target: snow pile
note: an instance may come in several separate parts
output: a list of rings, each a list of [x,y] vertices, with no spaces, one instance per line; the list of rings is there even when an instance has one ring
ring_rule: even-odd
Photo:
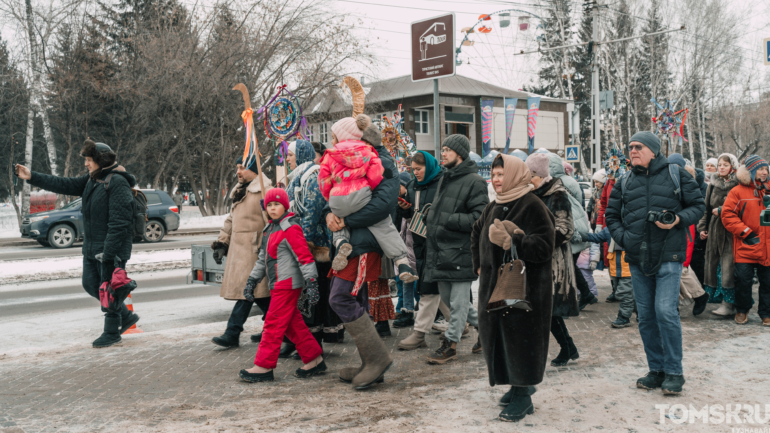
[[[14,208],[10,204],[2,203],[0,206],[0,238],[20,237],[18,222]]]
[[[187,211],[183,211],[180,222],[180,229],[207,229],[218,230],[222,227],[228,215],[221,215],[202,217],[199,211],[187,213]]]
[[[0,285],[16,283],[68,278],[78,278],[82,276],[83,256],[74,257],[67,257],[0,261],[0,273],[3,277],[0,281]],[[141,252],[133,253],[126,268],[127,272],[132,273],[165,269],[189,268],[191,264],[191,249],[169,250]]]

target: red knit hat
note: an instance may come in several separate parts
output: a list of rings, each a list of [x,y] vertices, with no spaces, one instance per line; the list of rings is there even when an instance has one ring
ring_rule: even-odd
[[[272,202],[277,202],[283,205],[287,211],[290,207],[288,195],[283,189],[279,188],[272,188],[266,192],[264,201],[266,206]]]

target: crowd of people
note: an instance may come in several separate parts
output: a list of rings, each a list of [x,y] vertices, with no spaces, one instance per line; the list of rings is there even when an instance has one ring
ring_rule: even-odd
[[[536,152],[523,159],[499,153],[491,165],[492,195],[470,156],[470,141],[463,135],[449,135],[442,144],[441,161],[423,150],[410,156],[409,170],[400,172],[377,127],[366,115],[341,119],[332,126],[332,148],[301,139],[291,144],[287,158],[291,173],[276,186],[252,162],[236,161],[238,184],[231,192],[232,209],[211,249],[218,264],[227,256],[220,296],[236,301],[223,335],[211,340],[220,347],[237,347],[254,303],[264,312],[262,333],[250,336],[258,345],[253,367],[239,371],[240,379],[250,382],[273,381],[278,358],[296,357],[304,364],[293,373],[302,379],[326,372],[322,345],[343,341],[346,331],[356,344],[361,366],[339,369],[339,378],[360,391],[382,382],[394,359],[381,338],[391,335],[390,326],[414,329],[397,347],[402,350],[428,348],[426,338],[441,315],[446,323],[439,347],[426,353],[426,363],[440,365],[458,359],[457,344],[476,329],[478,335],[471,353],[484,355],[491,384],[511,387],[501,400],[500,420],[517,421],[534,412],[533,396],[544,377],[551,334],[561,349],[550,365],[563,366],[580,358],[577,343],[564,322],[598,299],[593,272],[608,268],[613,290],[607,301],[620,303],[612,328],[628,328],[635,313],[650,372],[636,381],[637,388],[680,394],[684,383],[680,308],[692,303],[695,316],[704,312],[708,302],[721,304],[712,314],[733,317],[737,324],[747,324],[755,276],[759,281],[758,312],[764,326],[770,326],[770,229],[759,224],[764,196],[770,194],[767,161],[753,154],[742,161],[726,153],[708,161],[703,171],[678,154],[663,156],[659,138],[649,132],[634,133],[627,147],[629,157],[596,172],[589,204],[584,210],[583,192],[558,154]],[[136,182],[116,161],[116,155],[106,144],[87,141],[82,153],[90,174],[75,178],[59,178],[16,166],[18,176],[45,190],[83,197],[85,228],[83,287],[93,296],[130,257],[131,189]],[[92,345],[105,348],[120,341],[120,334],[140,319],[120,303],[105,309],[104,332]],[[391,301],[389,280],[398,284],[398,312]],[[478,295],[474,306],[472,283],[478,280]],[[103,185],[107,175],[113,178],[109,188]]]

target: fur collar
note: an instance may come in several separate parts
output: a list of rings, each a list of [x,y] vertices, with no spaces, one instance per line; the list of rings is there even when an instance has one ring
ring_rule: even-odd
[[[252,182],[250,182],[247,188],[247,192],[256,194],[261,192],[261,186],[259,181],[256,177]],[[269,178],[262,174],[263,181],[266,189],[272,188],[272,184]],[[234,198],[235,194],[238,189],[242,188],[243,184],[239,183],[232,189],[230,193],[230,199]]]
[[[730,174],[727,181],[720,176],[716,172],[711,175],[711,184],[715,188],[723,190],[727,190],[731,189],[737,185],[738,181],[734,172]]]
[[[746,169],[745,165],[741,165],[738,169],[737,174],[737,178],[741,185],[748,186],[753,186],[753,180],[751,177],[751,173]]]

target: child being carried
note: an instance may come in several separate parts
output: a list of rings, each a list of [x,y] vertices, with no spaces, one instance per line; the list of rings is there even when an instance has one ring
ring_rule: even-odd
[[[371,123],[369,116],[360,115],[355,118],[349,117],[336,122],[332,127],[333,149],[328,149],[320,163],[319,184],[323,196],[327,200],[334,215],[343,218],[360,210],[371,200],[372,192],[383,179],[384,168],[377,152],[368,144],[360,140],[364,131]],[[387,257],[393,260],[398,268],[399,277],[405,284],[419,279],[408,263],[407,248],[391,220],[390,215],[386,215],[382,220],[368,227]],[[352,251],[350,240],[350,230],[346,227],[341,230],[333,233],[333,243],[337,251],[331,267],[337,271],[344,269],[348,262],[347,257]]]

